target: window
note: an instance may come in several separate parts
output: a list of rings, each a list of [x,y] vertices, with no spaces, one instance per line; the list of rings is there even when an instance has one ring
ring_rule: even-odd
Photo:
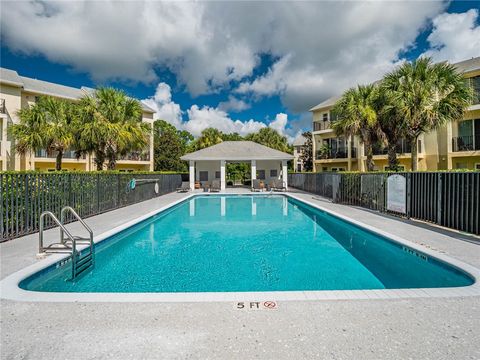
[[[297,171],[300,172],[302,171],[302,165],[301,164],[297,164]]]
[[[469,82],[474,91],[474,97],[473,104],[479,104],[480,102],[480,76],[476,76],[469,79]]]
[[[272,169],[271,171],[270,169],[270,177],[272,177],[276,178],[278,175],[278,171],[276,169]]]
[[[215,174],[215,179],[220,179],[221,175],[221,172],[220,171],[216,171]]]
[[[331,169],[332,172],[345,171],[345,168],[341,167],[335,168],[337,167]]]
[[[475,166],[475,170],[479,170],[480,172],[480,163],[476,163]]]
[[[202,181],[208,181],[208,171],[200,171],[199,174],[199,180]]]
[[[322,118],[322,119],[324,122],[328,121],[328,113],[323,113]]]
[[[257,179],[264,180],[265,180],[265,170],[257,170]]]
[[[329,171],[328,170],[328,168],[326,167],[322,167],[322,171],[325,172]]]
[[[464,169],[468,168],[468,164],[466,163],[456,163],[456,169]]]

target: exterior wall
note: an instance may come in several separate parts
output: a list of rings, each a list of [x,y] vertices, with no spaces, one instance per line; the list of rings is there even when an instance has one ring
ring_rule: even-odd
[[[216,161],[196,161],[195,164],[195,181],[199,181],[200,177],[200,171],[208,171],[208,182],[212,182],[211,181],[216,179],[220,180],[220,178],[215,178],[215,173],[221,171],[220,166],[220,160]]]
[[[258,171],[260,170],[264,170],[265,172],[265,180],[267,183],[272,180],[275,179],[281,179],[282,177],[282,161],[266,160],[257,160],[256,163],[257,176],[256,177],[258,180]],[[271,175],[270,177],[270,171],[273,170],[277,170],[277,176],[272,177]]]
[[[37,96],[42,95],[34,93],[23,91],[21,87],[8,85],[4,84],[0,84],[0,98],[5,100],[5,106],[9,115],[14,123],[18,122],[17,111],[34,104]],[[153,117],[153,113],[144,112],[142,116],[142,121],[149,123],[151,126],[149,149],[150,161],[122,160],[117,162],[117,169],[121,170],[146,171],[152,171],[154,170]],[[55,168],[55,159],[38,157],[33,154],[20,155],[15,154],[13,164],[15,170],[32,170],[47,171]],[[62,169],[69,170],[96,170],[92,157],[87,157],[86,161],[77,161],[73,159],[63,159],[62,164]],[[6,141],[6,129],[4,129],[0,145],[0,157],[1,165],[0,170],[6,170],[6,156],[11,153],[10,142]],[[2,114],[2,128],[6,128],[6,115]]]
[[[473,169],[480,170],[480,154],[477,156],[473,156],[453,157],[452,160],[452,169]]]

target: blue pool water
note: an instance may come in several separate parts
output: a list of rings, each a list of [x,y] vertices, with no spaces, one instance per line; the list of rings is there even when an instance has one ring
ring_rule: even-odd
[[[470,277],[454,268],[384,238],[296,200],[281,195],[211,196],[195,197],[128,229],[97,245],[96,262],[92,271],[74,281],[68,280],[71,270],[70,263],[58,268],[54,267],[24,280],[19,286],[27,290],[57,292],[202,292],[227,291],[335,290],[435,287],[465,286],[474,283]]]

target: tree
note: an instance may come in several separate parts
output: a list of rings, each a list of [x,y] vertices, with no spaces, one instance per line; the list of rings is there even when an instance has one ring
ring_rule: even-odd
[[[382,90],[390,92],[393,102],[392,107],[402,120],[402,126],[411,145],[411,151],[412,171],[416,171],[418,166],[418,153],[417,149],[418,139],[421,134],[438,128],[448,122],[461,119],[473,99],[473,92],[459,72],[451,65],[445,62],[434,64],[430,58],[420,58],[412,62],[406,62],[392,72],[386,75],[382,82]]]
[[[292,153],[293,149],[291,145],[289,145],[286,137],[281,135],[275,130],[269,127],[265,127],[261,129],[256,133],[248,134],[245,138],[245,140],[252,141],[269,147],[274,149],[288,153]]]
[[[302,153],[300,157],[302,161],[304,171],[312,171],[313,169],[313,148],[312,133],[310,132],[304,132],[302,135],[306,140],[302,148]]]
[[[222,132],[217,129],[213,128],[207,128],[202,131],[201,136],[191,143],[189,151],[195,151],[215,145],[222,142],[222,136],[225,136]]]
[[[133,151],[143,151],[149,143],[150,125],[142,121],[142,108],[139,101],[128,97],[123,91],[112,88],[99,88],[91,94],[87,94],[80,100],[79,109],[79,115],[81,123],[77,130],[77,143],[78,153],[95,153],[95,162],[98,170],[102,170],[104,162],[108,159],[108,169],[114,170],[118,156],[124,155]]]
[[[193,137],[188,131],[179,131],[172,125],[163,120],[158,120],[154,122],[154,165],[155,171],[173,171],[182,172],[187,170],[187,163],[179,158],[185,154],[189,142],[193,141]]]
[[[74,141],[73,126],[75,119],[73,111],[73,104],[64,100],[48,96],[41,96],[34,105],[18,111],[20,122],[11,126],[10,130],[12,135],[16,141],[16,151],[21,154],[25,154],[27,152],[45,149],[48,154],[56,153],[56,163],[55,168],[58,172],[62,167],[62,160],[64,152],[71,146]]]
[[[242,136],[235,132],[236,133],[232,133],[228,134],[222,133],[222,135],[221,136],[223,141],[241,141],[245,139]]]
[[[376,112],[374,106],[374,102],[378,93],[377,87],[373,85],[360,85],[356,88],[351,88],[345,92],[335,105],[333,110],[337,115],[337,120],[331,125],[337,135],[344,135],[347,137],[358,135],[364,145],[367,158],[367,171],[373,171],[374,167],[373,158],[373,145],[383,137],[378,121]]]
[[[374,101],[374,107],[376,111],[379,125],[383,134],[384,134],[387,148],[388,164],[388,169],[392,171],[399,171],[399,162],[397,156],[397,144],[405,135],[402,122],[402,119],[397,110],[393,105],[393,100],[390,92],[382,89],[380,89]]]

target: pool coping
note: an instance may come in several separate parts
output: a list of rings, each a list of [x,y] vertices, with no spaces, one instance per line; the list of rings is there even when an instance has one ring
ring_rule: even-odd
[[[385,299],[428,298],[480,296],[480,270],[471,265],[441,253],[361,222],[323,207],[313,202],[288,192],[276,193],[289,197],[377,234],[386,237],[390,240],[426,254],[434,258],[470,275],[474,280],[473,285],[462,287],[364,290],[329,290],[307,291],[278,291],[256,292],[210,292],[168,293],[118,293],[110,292],[106,293],[40,292],[24,290],[18,286],[21,281],[34,274],[68,257],[68,254],[53,254],[42,260],[10,275],[0,281],[0,299],[29,302],[234,302],[257,301],[301,301],[324,300],[362,300]],[[191,193],[179,199],[94,237],[94,242],[98,243],[128,228],[193,197],[203,196],[234,195],[250,195],[245,193]]]

